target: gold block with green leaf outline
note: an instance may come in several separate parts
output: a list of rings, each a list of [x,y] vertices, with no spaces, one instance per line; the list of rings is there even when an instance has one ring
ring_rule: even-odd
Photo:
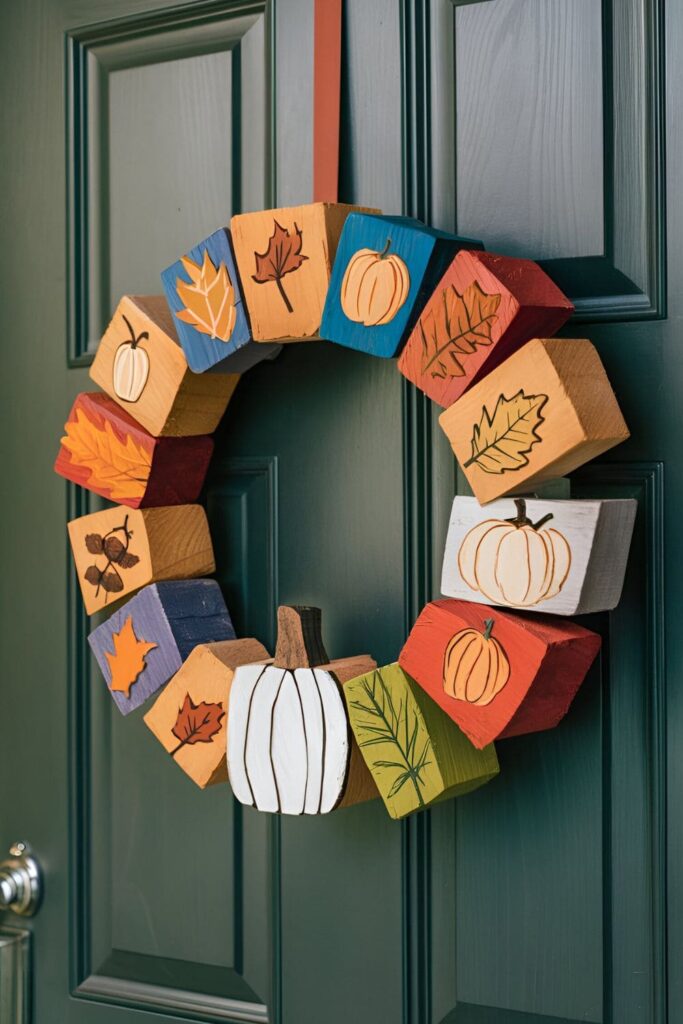
[[[455,724],[406,672],[394,663],[348,681],[343,688],[352,728],[363,756],[372,774],[389,813],[394,818],[401,818],[440,800],[464,794],[491,780],[500,771],[493,743],[478,751]]]

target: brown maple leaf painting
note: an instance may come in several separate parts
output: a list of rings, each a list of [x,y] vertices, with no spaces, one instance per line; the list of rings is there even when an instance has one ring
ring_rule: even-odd
[[[173,735],[181,742],[169,752],[174,757],[183,747],[194,744],[211,742],[216,734],[220,732],[222,727],[221,722],[225,715],[225,711],[220,703],[209,703],[201,701],[195,705],[188,692],[184,701],[172,730]]]
[[[129,699],[132,687],[146,667],[146,655],[159,645],[153,642],[148,642],[136,636],[133,625],[132,616],[129,615],[120,631],[112,634],[114,652],[104,651],[111,673],[110,690],[121,692]]]
[[[252,277],[256,283],[263,284],[270,282],[275,282],[288,311],[292,314],[293,308],[282,284],[282,279],[285,275],[297,270],[308,257],[301,253],[302,243],[302,232],[295,223],[292,233],[278,223],[274,221],[273,233],[270,238],[266,249],[264,253],[255,252],[256,272]]]

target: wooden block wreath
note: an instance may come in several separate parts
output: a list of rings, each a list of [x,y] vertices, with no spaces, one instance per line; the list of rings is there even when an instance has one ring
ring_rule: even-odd
[[[91,614],[153,582],[170,579],[199,577],[213,572],[215,568],[212,544],[205,512],[199,504],[147,509],[131,509],[124,506],[116,506],[75,519],[68,523],[68,532],[77,574],[86,611]]]
[[[125,411],[104,393],[96,392],[78,394],[65,425],[65,432],[55,464],[55,470],[61,475],[110,500],[135,508],[193,503],[199,496],[213,451],[213,439],[207,436],[156,438],[143,428]]]
[[[543,617],[522,617],[478,604],[452,600],[441,600],[430,603],[422,610],[399,656],[399,664],[458,725],[476,747],[482,748],[496,739],[552,728],[564,717],[600,648],[601,637],[576,624]]]
[[[163,296],[123,296],[99,345],[90,370],[90,378],[135,419],[140,425],[155,437],[193,436],[212,433],[216,428],[239,381],[239,374],[196,374],[191,371],[178,339],[171,312]]]
[[[472,388],[440,416],[439,421],[476,497],[482,504],[507,494],[531,490],[539,483],[563,476],[626,439],[629,433],[597,351],[589,340],[533,339]]]
[[[455,257],[425,306],[401,354],[398,365],[402,374],[441,406],[448,407],[475,383],[526,342],[537,336],[550,337],[567,321],[573,311],[573,305],[534,261],[496,255],[488,252],[461,250]]]
[[[86,613],[112,612],[88,637],[117,709],[126,715],[154,696],[144,721],[174,762],[201,788],[228,781],[237,801],[269,813],[321,815],[381,796],[391,818],[400,818],[492,781],[500,770],[493,741],[556,726],[565,715],[600,648],[600,636],[557,616],[611,610],[620,599],[636,512],[635,500],[544,500],[530,493],[630,436],[598,354],[590,341],[550,338],[568,319],[573,306],[535,262],[485,253],[480,243],[441,232],[412,219],[341,203],[317,203],[237,215],[161,273],[165,296],[123,296],[101,341],[90,374],[102,392],[77,395],[55,465],[58,474],[116,504],[69,522],[68,532]],[[425,605],[396,662],[380,667],[369,654],[330,661],[322,641],[320,609],[306,606],[281,606],[274,658],[257,638],[237,638],[218,583],[201,577],[216,571],[206,512],[197,504],[212,453],[214,432],[243,373],[281,352],[281,343],[320,338],[384,358],[398,356],[399,371],[443,408],[439,421],[476,497],[455,497],[444,554],[441,587],[447,598]]]
[[[119,711],[125,715],[140,706],[175,674],[197,645],[234,640],[235,632],[219,586],[214,580],[199,579],[183,581],[169,581],[147,586],[91,633],[88,640]]]

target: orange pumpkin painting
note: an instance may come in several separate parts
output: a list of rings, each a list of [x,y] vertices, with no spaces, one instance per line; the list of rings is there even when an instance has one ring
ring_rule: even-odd
[[[407,299],[410,289],[410,276],[407,265],[397,254],[390,252],[392,239],[388,239],[384,250],[380,252],[366,248],[358,250],[349,261],[341,284],[341,304],[344,314],[351,320],[367,327],[381,326],[392,321]]]
[[[530,607],[558,595],[568,577],[572,561],[569,543],[561,532],[553,528],[543,529],[552,517],[552,512],[534,524],[526,515],[526,502],[522,499],[515,499],[516,517],[505,520],[486,520],[472,528],[464,537],[458,553],[458,567],[462,578],[471,589],[481,592],[490,602],[517,607]]]
[[[443,687],[446,694],[454,699],[481,706],[488,705],[507,684],[510,674],[510,666],[505,650],[493,635],[494,619],[486,619],[484,633],[474,628],[462,629],[452,637],[445,651],[443,670]]]

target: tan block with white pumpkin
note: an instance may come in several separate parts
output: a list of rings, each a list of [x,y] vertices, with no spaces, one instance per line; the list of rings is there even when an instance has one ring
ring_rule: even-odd
[[[453,503],[443,562],[441,592],[446,596],[469,601],[560,615],[583,614],[614,609],[620,600],[638,503],[633,499],[587,500],[538,500],[529,498],[501,499],[482,508],[474,497],[457,496]]]
[[[240,379],[238,374],[196,374],[190,370],[178,340],[170,311],[164,296],[123,296],[99,345],[90,372],[91,379],[97,384],[153,436],[194,436],[212,433],[216,428]]]

